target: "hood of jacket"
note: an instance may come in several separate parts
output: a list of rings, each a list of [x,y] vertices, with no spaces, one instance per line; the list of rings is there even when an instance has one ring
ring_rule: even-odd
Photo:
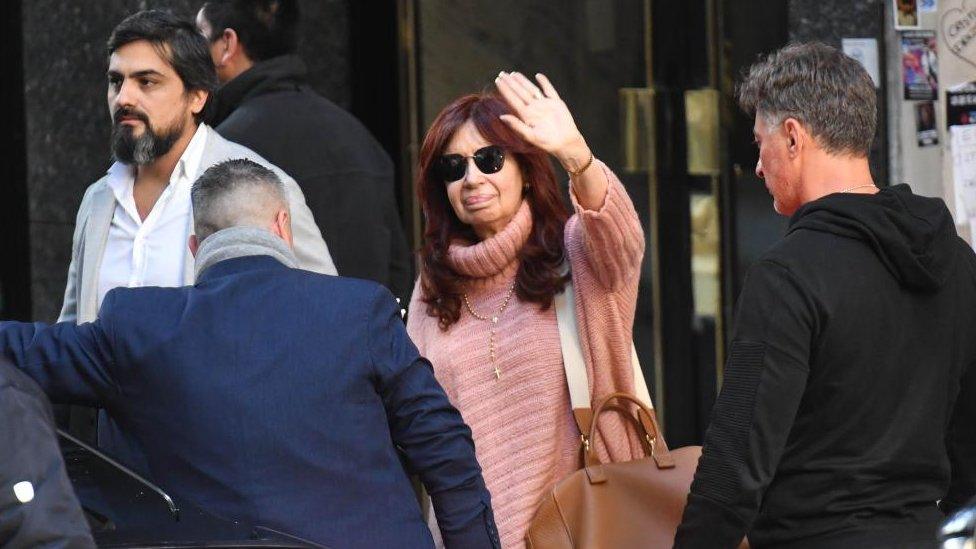
[[[296,90],[305,85],[307,77],[307,65],[296,55],[283,55],[255,63],[252,67],[226,83],[215,92],[210,109],[210,126],[217,126],[222,122],[247,99],[271,92],[285,90]]]
[[[886,187],[874,195],[842,193],[831,194],[804,205],[791,216],[787,234],[804,229],[824,232],[860,240],[868,244],[886,267],[904,287],[917,291],[930,292],[938,290],[945,282],[955,263],[958,251],[957,236],[953,220],[944,202],[940,199],[914,195],[907,184]]]

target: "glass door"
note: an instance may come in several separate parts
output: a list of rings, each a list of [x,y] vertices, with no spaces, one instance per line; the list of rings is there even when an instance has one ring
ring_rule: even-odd
[[[686,3],[645,0],[454,0],[400,0],[401,71],[405,151],[404,166],[415,166],[420,141],[435,115],[457,96],[489,88],[500,70],[546,74],[567,103],[592,150],[618,174],[635,205],[646,237],[634,331],[636,349],[658,410],[681,443],[697,440],[702,401],[711,406],[722,345],[722,324],[720,159],[717,152],[718,96],[707,69],[699,80],[676,77],[670,59],[678,47],[707,49],[705,42],[689,46],[681,36],[691,26],[701,38],[715,31],[708,23],[710,0],[694,0],[692,8],[674,6]],[[402,181],[404,204],[411,204],[415,242],[420,242],[421,222],[411,173]],[[693,60],[690,73],[701,73]],[[702,371],[710,381],[698,383]]]

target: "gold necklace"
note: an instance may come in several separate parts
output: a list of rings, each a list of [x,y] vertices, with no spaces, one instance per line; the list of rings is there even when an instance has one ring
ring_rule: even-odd
[[[496,356],[495,347],[495,332],[499,318],[505,311],[514,293],[515,285],[514,280],[503,302],[494,315],[489,318],[474,311],[470,304],[469,299],[466,293],[462,293],[464,303],[469,313],[475,318],[482,321],[490,323],[489,328],[489,354],[492,367],[497,380],[500,379],[501,371],[495,363]]]

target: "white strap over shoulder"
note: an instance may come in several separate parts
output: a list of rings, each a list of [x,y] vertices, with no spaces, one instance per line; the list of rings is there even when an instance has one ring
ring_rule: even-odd
[[[579,332],[576,320],[575,294],[572,282],[568,282],[562,293],[556,295],[554,299],[564,365],[570,396],[571,405],[572,409],[591,408],[588,379],[579,336]],[[650,407],[654,408],[649,392],[635,349],[632,344],[631,355],[632,369],[634,376],[634,384],[636,396]]]
[[[575,296],[572,283],[568,282],[563,291],[554,297],[563,360],[570,396],[571,407],[575,409],[591,407],[588,382],[585,364],[580,343],[575,311]]]

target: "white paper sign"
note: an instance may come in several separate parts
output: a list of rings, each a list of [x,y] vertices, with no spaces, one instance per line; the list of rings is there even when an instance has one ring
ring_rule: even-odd
[[[880,75],[879,68],[877,40],[873,38],[842,38],[842,48],[844,53],[856,60],[863,66],[870,76],[876,88],[879,87]]]
[[[950,126],[950,142],[953,164],[953,179],[955,210],[955,222],[962,224],[973,218],[976,218],[976,125]]]
[[[976,251],[976,218],[972,218],[969,220],[970,234],[970,244],[972,248]]]

